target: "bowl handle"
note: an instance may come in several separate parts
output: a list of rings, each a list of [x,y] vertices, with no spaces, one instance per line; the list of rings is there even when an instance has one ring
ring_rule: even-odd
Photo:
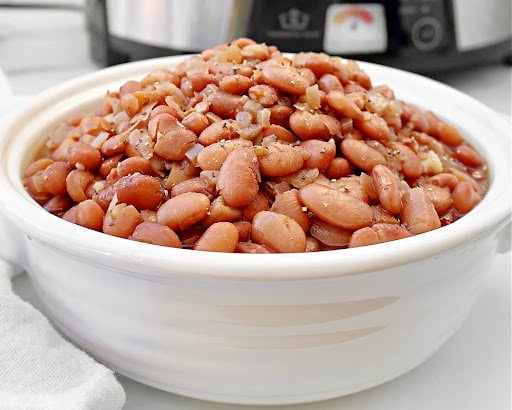
[[[11,220],[9,220],[7,216],[3,214],[3,210],[0,210],[0,258],[8,262],[19,266],[23,266],[24,245],[23,247],[24,235],[23,231],[15,226]]]
[[[512,247],[512,221],[508,221],[508,222],[496,235],[498,242],[497,252],[503,254],[511,251]]]

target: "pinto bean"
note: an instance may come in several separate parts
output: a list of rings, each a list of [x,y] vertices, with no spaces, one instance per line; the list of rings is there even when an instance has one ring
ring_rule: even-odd
[[[364,141],[352,139],[344,139],[342,142],[340,147],[343,154],[353,165],[367,172],[371,172],[374,166],[380,164],[385,165],[386,161],[385,157],[380,152],[366,144]]]
[[[67,150],[67,160],[69,163],[78,167],[82,166],[86,169],[93,169],[98,168],[101,164],[102,160],[100,151],[88,144],[81,142],[76,142],[70,145]]]
[[[201,222],[203,226],[208,227],[214,223],[219,222],[234,222],[240,220],[242,213],[241,209],[232,207],[227,205],[221,195],[212,200],[208,214]]]
[[[410,237],[411,233],[406,229],[400,225],[394,224],[379,223],[369,227],[365,227],[355,231],[352,235],[348,244],[348,247],[357,247],[392,241],[399,239]]]
[[[131,175],[122,177],[114,184],[113,188],[119,201],[120,202],[135,206],[138,210],[147,209],[156,209],[161,203],[164,197],[161,185],[157,178],[141,174],[133,174]]]
[[[73,201],[77,202],[81,202],[91,198],[86,193],[89,186],[94,180],[94,174],[89,171],[84,171],[75,169],[70,172],[67,176],[65,181],[67,194],[70,196]]]
[[[344,117],[348,117],[359,121],[363,121],[363,114],[360,108],[356,105],[354,101],[347,97],[343,91],[339,90],[334,90],[327,93],[326,100],[327,104],[335,110]]]
[[[311,224],[311,227],[309,231],[310,235],[316,239],[323,244],[330,247],[339,248],[343,248],[347,247],[353,231],[337,226],[325,222],[318,218],[314,218]]]
[[[239,240],[239,233],[237,228],[230,222],[217,222],[208,227],[208,228],[199,239],[194,246],[195,250],[218,252],[234,252]]]
[[[326,170],[330,165],[334,158],[336,154],[336,147],[333,143],[315,139],[310,140],[302,141],[300,145],[301,148],[310,154],[309,158],[304,161],[304,165],[308,168],[317,168],[322,171]]]
[[[231,75],[228,75],[220,79],[219,84],[220,89],[225,92],[231,94],[241,95],[246,93],[252,85],[253,83],[251,79],[243,75],[239,74],[235,74]]]
[[[337,136],[337,134],[341,134],[341,125],[337,119],[325,114],[312,114],[306,111],[300,111],[296,110],[289,118],[289,125],[292,131],[302,140],[313,139],[319,139],[326,140],[333,136]]]
[[[453,205],[458,212],[462,214],[468,213],[480,200],[480,197],[477,193],[473,188],[471,184],[465,181],[459,181],[455,187],[452,193]]]
[[[154,152],[156,153],[166,160],[177,161],[184,159],[186,152],[196,144],[197,138],[196,134],[174,119],[174,124],[171,128],[170,124],[166,128],[166,133],[158,134],[154,148]]]
[[[252,222],[251,237],[254,242],[267,246],[277,252],[285,253],[298,252],[304,252],[306,247],[306,235],[300,226],[296,221],[285,215],[269,211],[261,211],[255,215]]]
[[[371,208],[368,204],[344,192],[321,185],[313,183],[300,188],[298,196],[301,203],[305,205],[309,211],[327,223],[347,229],[357,229],[371,224],[373,215]]]
[[[45,170],[49,165],[53,164],[54,161],[50,158],[40,158],[29,165],[23,174],[24,178],[28,178],[35,174],[36,172]]]
[[[101,230],[103,225],[104,213],[102,209],[95,201],[89,199],[84,201],[83,201],[76,205],[76,210],[74,216],[74,223],[85,227],[90,229],[97,230]]]
[[[151,174],[152,169],[150,161],[142,157],[134,156],[136,157],[130,157],[118,163],[116,169],[119,177],[127,176],[132,174],[137,173],[148,175]]]
[[[400,211],[402,206],[401,201],[401,193],[398,184],[397,176],[386,166],[378,163],[372,170],[372,179],[376,191],[383,208],[393,214],[398,214]]]
[[[302,168],[304,161],[302,152],[294,146],[275,141],[277,142],[272,142],[266,146],[267,153],[259,158],[260,170],[263,175],[272,177],[288,175]]]
[[[296,69],[290,66],[265,66],[262,70],[262,79],[268,84],[274,87],[278,90],[295,95],[303,95],[305,92],[307,87],[311,85],[311,82]]]
[[[105,215],[103,222],[102,229],[104,233],[123,238],[127,238],[132,234],[138,224],[144,222],[140,213],[133,205],[128,205],[124,203],[118,203],[110,208]]]
[[[454,127],[441,121],[437,125],[437,133],[441,142],[451,146],[457,146],[464,142],[464,139],[461,133]]]
[[[284,127],[287,127],[289,123],[289,119],[294,110],[291,106],[282,104],[277,104],[269,108],[270,112],[270,123],[280,125]]]
[[[297,140],[295,136],[286,128],[282,126],[275,124],[271,124],[263,128],[263,136],[265,137],[273,135],[279,140],[283,142],[293,143]]]
[[[66,211],[70,209],[73,205],[72,199],[67,195],[57,195],[53,196],[47,201],[43,205],[44,209],[53,214],[58,216],[62,216]]]
[[[145,221],[137,225],[131,236],[129,238],[140,242],[176,248],[182,248],[181,242],[177,234],[172,229],[165,225],[154,222]]]
[[[219,141],[224,140],[229,140],[235,138],[239,136],[238,132],[240,127],[238,123],[234,121],[230,120],[223,120],[214,122],[204,129],[199,136],[198,140],[202,145],[207,146]]]
[[[390,142],[389,147],[393,150],[391,155],[396,155],[399,159],[401,163],[401,170],[403,174],[406,178],[415,179],[420,177],[422,173],[422,165],[421,161],[413,150],[407,146],[403,144],[396,142]]]
[[[157,210],[157,222],[168,226],[172,229],[182,231],[203,220],[206,216],[210,207],[210,202],[207,196],[203,194],[194,192],[187,192],[171,198],[164,202]]]
[[[274,251],[268,247],[264,245],[251,242],[239,242],[236,247],[236,252],[241,253],[264,254],[273,253]]]
[[[253,149],[246,147],[240,147],[230,153],[220,168],[217,185],[217,189],[227,205],[235,207],[241,207],[249,205],[254,199],[259,189],[260,173],[258,159]]]
[[[177,196],[186,192],[196,192],[201,193],[207,196],[211,200],[213,200],[215,196],[215,185],[212,186],[204,179],[200,177],[195,177],[181,182],[172,187],[171,191],[170,196],[173,197]]]
[[[353,173],[354,169],[351,163],[346,159],[342,157],[335,157],[331,162],[325,172],[326,176],[332,179],[336,179],[347,176]]]
[[[355,121],[355,125],[363,134],[372,139],[381,141],[385,141],[390,139],[390,131],[389,127],[384,119],[376,114],[365,113],[363,120],[359,120]]]
[[[236,113],[240,110],[243,103],[243,101],[240,96],[235,95],[226,93],[221,91],[219,91],[208,95],[205,100],[210,104],[210,111],[215,114],[224,119],[230,118],[233,119],[236,117]]]
[[[277,213],[285,215],[295,220],[305,232],[309,232],[310,220],[307,214],[298,198],[298,190],[294,189],[290,189],[290,190],[277,194],[271,207],[270,210]]]
[[[428,182],[433,185],[435,185],[444,188],[448,188],[452,191],[454,189],[458,182],[457,178],[454,174],[450,173],[439,173],[428,178]]]
[[[444,188],[434,185],[423,185],[423,187],[427,192],[439,216],[446,214],[451,208],[453,204],[451,194],[449,188]]]
[[[207,117],[203,114],[195,111],[183,117],[182,124],[196,134],[200,134],[209,124]]]
[[[432,201],[425,190],[420,187],[416,187],[404,192],[402,199],[402,209],[400,214],[400,218],[404,226],[413,234],[420,234],[440,227],[441,223]]]
[[[340,81],[335,75],[331,74],[328,73],[323,75],[319,78],[318,83],[319,89],[323,91],[327,94],[332,91],[338,91],[343,92],[343,86]]]
[[[55,161],[43,170],[41,174],[43,185],[45,192],[55,195],[60,195],[66,193],[66,180],[67,176],[71,170],[71,167],[68,163],[60,161]]]
[[[478,167],[484,164],[484,161],[480,155],[473,149],[467,145],[461,144],[455,148],[454,153],[455,157],[465,165],[471,167]]]
[[[248,96],[254,101],[258,102],[260,104],[264,107],[270,107],[274,105],[278,102],[278,96],[277,92],[275,88],[268,85],[262,84],[252,86],[248,91]]]
[[[268,197],[260,190],[256,195],[252,202],[246,206],[242,208],[242,218],[248,221],[252,221],[253,217],[259,212],[264,210],[268,210],[270,206]]]

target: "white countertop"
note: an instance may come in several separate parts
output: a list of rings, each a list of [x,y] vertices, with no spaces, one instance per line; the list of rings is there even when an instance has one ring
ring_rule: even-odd
[[[511,405],[510,350],[511,325],[510,294],[511,251],[496,257],[480,295],[469,317],[458,332],[428,361],[410,372],[390,382],[363,392],[333,400],[297,406],[282,406],[281,410],[375,409],[384,410],[435,409],[496,410],[509,409]],[[99,69],[90,58],[83,16],[75,11],[36,11],[0,8],[0,66],[6,74],[11,89],[15,95],[31,96],[65,80]],[[436,78],[474,97],[497,111],[507,115],[511,115],[511,66],[485,66],[447,74],[437,75]],[[241,407],[189,399],[158,390],[119,376],[127,394],[126,409],[162,409],[167,408],[207,410],[233,410]],[[26,276],[22,275],[15,280],[14,287],[19,295],[44,311]],[[244,406],[248,410],[260,409],[260,407]]]

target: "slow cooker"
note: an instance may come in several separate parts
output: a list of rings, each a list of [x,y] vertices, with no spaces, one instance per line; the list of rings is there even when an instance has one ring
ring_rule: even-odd
[[[287,0],[98,0],[86,0],[87,27],[89,32],[92,57],[102,65],[111,65],[123,62],[167,55],[196,52],[241,36],[250,37],[257,41],[275,45],[284,51],[323,51],[330,54],[379,63],[419,72],[447,71],[456,68],[507,61],[511,62],[511,0],[389,0],[385,1]]]

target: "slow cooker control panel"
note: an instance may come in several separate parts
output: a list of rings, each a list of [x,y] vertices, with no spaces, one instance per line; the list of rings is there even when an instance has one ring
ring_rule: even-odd
[[[404,40],[403,47],[423,52],[432,52],[441,50],[449,46],[452,38],[449,31],[449,25],[450,17],[448,11],[447,2],[442,0],[400,0],[398,9],[400,25]]]

